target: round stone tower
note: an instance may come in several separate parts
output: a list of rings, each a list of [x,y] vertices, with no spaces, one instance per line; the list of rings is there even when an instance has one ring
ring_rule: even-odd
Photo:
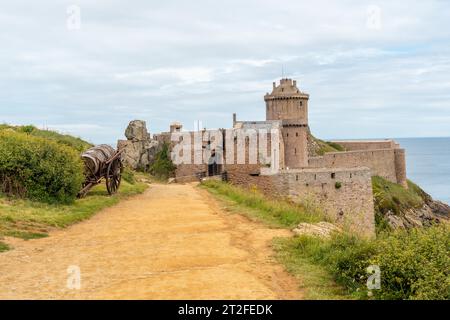
[[[309,95],[300,91],[297,87],[296,81],[291,79],[281,79],[280,83],[277,87],[275,81],[273,84],[273,90],[271,94],[266,94],[264,98],[266,105],[266,120],[296,120],[296,122],[308,125],[308,105]]]
[[[280,83],[278,87],[274,81],[272,93],[267,93],[264,97],[266,104],[266,120],[280,120],[282,124],[282,139],[284,143],[284,157],[285,167],[290,169],[297,168],[308,167],[307,139],[308,135],[308,105],[309,95],[300,91],[297,87],[296,81],[291,79],[281,79]]]

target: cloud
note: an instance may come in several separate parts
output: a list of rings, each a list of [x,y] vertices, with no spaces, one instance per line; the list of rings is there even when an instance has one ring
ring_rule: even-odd
[[[66,26],[68,4],[47,0],[37,2],[17,1],[3,3],[0,15],[1,41],[0,61],[0,122],[29,123],[65,130],[98,143],[105,142],[112,143],[122,136],[128,121],[138,118],[148,121],[152,132],[165,131],[172,120],[176,119],[188,125],[199,119],[209,127],[230,127],[232,113],[237,112],[240,119],[265,119],[263,96],[282,75],[296,78],[302,90],[310,94],[310,122],[316,135],[331,138],[430,135],[450,136],[450,128],[444,120],[450,116],[450,3],[443,1],[377,1],[379,28],[373,28],[370,7],[374,2],[350,0],[335,2],[320,0],[313,2],[290,0],[276,6],[269,0],[227,1],[220,4],[204,0],[193,3],[182,1],[151,2],[138,0],[127,6],[120,0],[102,1],[78,0],[81,11],[81,29],[69,31]]]

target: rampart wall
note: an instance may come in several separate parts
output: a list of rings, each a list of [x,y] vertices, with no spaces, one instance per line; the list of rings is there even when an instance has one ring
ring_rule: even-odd
[[[370,168],[372,172],[372,175],[378,175],[392,182],[404,185],[406,184],[406,177],[405,154],[403,149],[375,149],[373,150],[363,150],[331,153],[327,153],[322,156],[309,158],[308,162],[310,167],[315,168],[343,168],[366,167]]]

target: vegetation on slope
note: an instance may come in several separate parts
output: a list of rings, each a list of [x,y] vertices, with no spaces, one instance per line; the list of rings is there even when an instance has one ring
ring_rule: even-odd
[[[425,193],[422,189],[412,182],[408,180],[408,189],[406,189],[400,185],[389,181],[379,176],[374,176],[372,179],[372,185],[374,198],[375,214],[377,233],[391,229],[390,228],[385,218],[387,214],[393,214],[397,216],[403,216],[405,212],[410,209],[416,209],[420,208],[428,201],[429,195]]]
[[[150,168],[150,173],[158,179],[162,180],[166,180],[174,174],[176,167],[171,160],[169,146],[167,143],[164,143],[162,149],[156,154],[154,162]]]
[[[337,143],[326,141],[321,140],[315,137],[311,134],[308,134],[308,149],[311,157],[312,156],[320,156],[326,153],[331,152],[336,152],[345,151],[345,148]]]
[[[289,254],[295,257],[308,259],[312,262],[323,266],[334,278],[337,282],[343,286],[356,298],[367,298],[371,296],[376,299],[450,299],[450,293],[450,231],[448,226],[442,225],[429,228],[419,228],[408,230],[398,230],[384,235],[376,239],[368,240],[345,234],[338,235],[328,240],[307,236],[301,236],[289,239],[280,240]],[[367,286],[368,273],[366,268],[372,265],[379,266],[381,273],[381,285],[380,289],[368,291]]]
[[[146,183],[137,182],[133,172],[129,168],[125,170],[122,183],[118,193],[112,196],[108,195],[104,184],[98,185],[83,199],[75,199],[84,179],[80,153],[92,145],[80,139],[50,131],[39,130],[32,126],[14,127],[6,125],[0,125],[0,240],[6,236],[17,237],[25,240],[45,237],[50,230],[67,226],[90,217],[95,213],[104,208],[115,204],[121,199],[144,191],[148,187]],[[0,241],[0,252],[11,248],[5,243]]]
[[[93,145],[81,139],[70,135],[61,134],[57,132],[49,130],[42,130],[35,127],[31,125],[23,126],[13,126],[5,124],[0,124],[0,131],[5,130],[14,131],[27,134],[33,136],[44,138],[55,142],[59,144],[65,145],[74,149],[80,152],[84,151]]]
[[[25,133],[8,130],[0,130],[0,192],[10,195],[25,197],[30,199],[48,202],[56,202],[67,203],[74,200],[84,179],[83,172],[83,165],[78,152],[72,148],[41,137],[31,136]]]
[[[268,199],[255,188],[251,190],[247,190],[230,184],[215,180],[207,180],[200,185],[209,190],[212,194],[216,195],[235,204],[234,210],[241,210],[250,217],[260,220],[274,226],[283,227],[293,227],[297,225],[301,222],[317,222],[324,221],[325,217],[319,209],[309,204],[296,204],[284,200]],[[232,203],[228,203],[232,208]]]

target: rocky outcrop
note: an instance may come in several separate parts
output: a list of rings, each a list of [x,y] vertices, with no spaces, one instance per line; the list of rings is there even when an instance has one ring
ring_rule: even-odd
[[[296,228],[292,230],[296,235],[307,235],[320,237],[325,238],[330,238],[333,233],[337,233],[342,231],[340,228],[333,224],[325,222],[314,223],[316,224],[306,223],[300,223]]]
[[[122,156],[124,161],[124,164],[135,170],[148,170],[151,165],[152,165],[156,155],[162,148],[162,143],[152,139],[148,131],[147,132],[146,122],[141,120],[135,120],[130,122],[125,131],[126,140],[119,140],[116,148],[125,150]]]
[[[150,140],[150,135],[147,130],[146,126],[146,122],[141,120],[135,120],[130,122],[127,128],[126,127],[125,135],[127,139],[136,142],[141,141],[145,141]]]
[[[390,227],[393,229],[407,229],[417,227],[427,227],[444,222],[448,222],[450,214],[450,206],[442,202],[433,199],[427,193],[424,198],[424,204],[418,208],[410,208],[405,210],[399,214],[395,215],[392,211],[388,211],[385,215],[385,219]]]

